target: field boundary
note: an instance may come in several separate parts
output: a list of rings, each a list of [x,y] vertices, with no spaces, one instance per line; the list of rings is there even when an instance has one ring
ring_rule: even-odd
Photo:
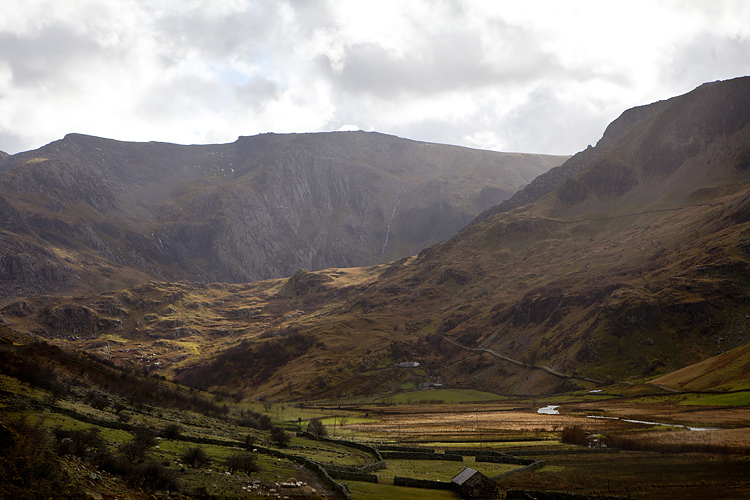
[[[449,490],[453,489],[452,483],[442,481],[411,478],[398,476],[394,476],[393,483],[396,486],[419,488],[428,489]]]

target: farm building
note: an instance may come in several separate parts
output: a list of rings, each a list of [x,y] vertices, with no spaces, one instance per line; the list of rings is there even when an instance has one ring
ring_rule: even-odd
[[[396,363],[395,366],[401,368],[412,368],[419,367],[421,363],[414,361],[406,361],[404,362]]]
[[[451,479],[454,488],[461,497],[465,499],[480,499],[497,498],[499,495],[496,483],[486,476],[479,472],[467,467],[461,472]]]

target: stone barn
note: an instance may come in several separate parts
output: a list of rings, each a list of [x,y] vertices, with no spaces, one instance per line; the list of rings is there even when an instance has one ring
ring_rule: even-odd
[[[497,498],[499,494],[497,485],[492,479],[479,472],[467,467],[461,472],[452,478],[451,482],[456,492],[464,499],[480,499]]]

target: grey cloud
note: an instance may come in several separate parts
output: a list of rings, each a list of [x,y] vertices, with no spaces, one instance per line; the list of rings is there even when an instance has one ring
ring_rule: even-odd
[[[590,108],[582,107],[577,103],[566,102],[553,89],[542,87],[531,93],[525,102],[501,115],[477,114],[458,120],[454,118],[433,118],[397,125],[389,130],[389,133],[417,140],[450,144],[465,144],[468,136],[484,132],[496,135],[503,145],[502,150],[510,152],[542,153],[555,154],[573,154],[586,148],[587,144],[595,144],[602,134],[605,127],[614,117],[609,117],[604,113],[591,112]]]
[[[9,154],[14,154],[25,149],[27,145],[21,136],[11,131],[0,128],[0,149]]]
[[[224,13],[220,16],[195,9],[180,10],[155,21],[156,36],[165,52],[179,58],[181,54],[193,50],[205,56],[219,60],[230,59],[241,54],[250,58],[260,46],[272,41],[276,35],[280,16],[277,3],[253,2],[241,10]]]
[[[239,103],[251,107],[253,110],[258,111],[271,101],[278,99],[281,94],[281,90],[277,83],[262,77],[256,77],[243,84],[234,85],[234,92]]]
[[[745,75],[750,71],[750,38],[737,36],[723,37],[712,33],[704,32],[692,39],[689,43],[677,47],[662,66],[665,80],[673,88],[681,89],[686,92],[705,82]]]
[[[513,150],[520,152],[546,152],[554,154],[573,154],[585,148],[589,144],[595,144],[601,136],[606,126],[614,117],[608,117],[602,111],[592,111],[591,106],[582,106],[579,101],[570,102],[560,97],[557,90],[549,87],[540,87],[531,93],[526,102],[514,109],[499,121],[497,131],[508,143],[513,145]]]
[[[60,25],[53,25],[31,36],[22,36],[6,33],[0,34],[0,59],[5,60],[8,64],[12,72],[13,85],[22,86],[33,86],[50,83],[50,85],[59,84],[63,76],[71,70],[71,65],[75,64],[79,70],[84,62],[93,57],[98,57],[102,51],[101,47],[95,42],[84,35],[79,34],[67,27]]]
[[[160,121],[166,124],[173,120],[179,120],[183,117],[190,122],[192,116],[201,116],[200,112],[206,109],[210,111],[220,109],[223,103],[222,89],[216,82],[204,79],[191,75],[180,75],[153,88],[133,105],[139,115],[148,119]]]
[[[368,94],[385,99],[401,96],[418,95],[455,90],[469,90],[495,85],[528,81],[542,74],[552,74],[561,71],[557,60],[533,43],[531,34],[517,27],[496,23],[501,39],[497,46],[489,47],[484,45],[479,34],[461,25],[448,32],[425,33],[426,39],[417,47],[413,47],[401,54],[397,54],[375,43],[361,43],[348,46],[340,70],[336,70],[327,58],[321,57],[318,62],[335,86],[351,93]]]

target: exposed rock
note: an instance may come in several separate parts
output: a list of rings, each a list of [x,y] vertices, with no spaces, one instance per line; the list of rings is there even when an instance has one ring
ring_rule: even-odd
[[[304,269],[301,269],[288,279],[280,291],[278,295],[289,297],[298,297],[309,293],[318,292],[325,288],[325,282],[333,282],[333,278],[322,274],[311,273]]]
[[[12,303],[2,308],[1,311],[6,315],[10,315],[18,317],[25,317],[32,314],[37,311],[34,306],[23,300],[12,302]]]
[[[86,307],[73,304],[67,304],[59,307],[48,307],[41,310],[39,314],[41,323],[48,327],[56,334],[67,333],[95,333],[99,327],[99,317],[97,313]]]
[[[11,232],[0,244],[0,252],[17,234],[30,232],[34,245],[47,250],[56,267],[71,267],[81,281],[59,280],[50,284],[58,288],[84,285],[96,289],[131,274],[133,282],[144,279],[243,282],[291,275],[295,270],[369,265],[415,254],[425,247],[448,238],[480,212],[510,196],[518,187],[563,161],[565,157],[500,153],[411,141],[372,132],[243,136],[232,144],[189,146],[155,143],[128,143],[73,134],[39,149],[7,157],[0,165],[0,226]],[[36,294],[41,281],[15,273],[14,287]],[[29,253],[27,259],[40,268],[41,255]]]

